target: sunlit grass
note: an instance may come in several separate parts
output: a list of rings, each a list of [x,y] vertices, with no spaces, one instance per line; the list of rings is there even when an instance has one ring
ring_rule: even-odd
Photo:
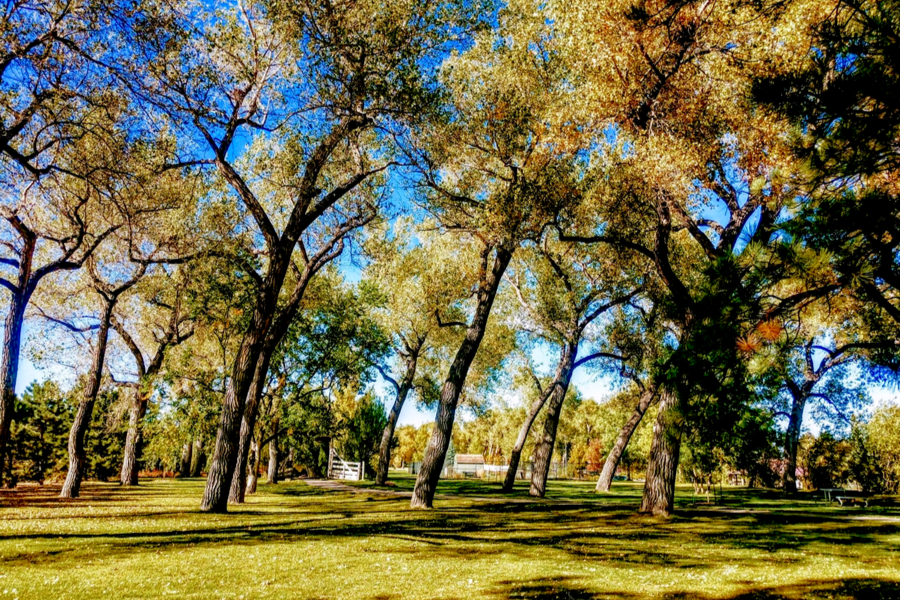
[[[840,509],[807,499],[785,501],[776,493],[724,489],[725,510],[692,504],[690,488],[679,489],[679,513],[669,521],[635,516],[641,486],[628,483],[616,484],[613,495],[592,495],[593,483],[551,481],[547,501],[525,502],[527,488],[516,489],[516,502],[504,502],[497,492],[500,484],[458,479],[440,483],[439,493],[468,495],[439,497],[434,511],[410,511],[407,498],[368,493],[329,493],[296,481],[262,488],[229,515],[209,515],[198,512],[202,480],[154,480],[133,491],[109,484],[86,484],[82,499],[65,502],[55,499],[56,488],[30,488],[0,494],[0,600],[7,598],[266,598],[545,598],[900,598],[900,510],[889,505],[870,509]],[[395,489],[412,489],[412,478],[399,476]]]

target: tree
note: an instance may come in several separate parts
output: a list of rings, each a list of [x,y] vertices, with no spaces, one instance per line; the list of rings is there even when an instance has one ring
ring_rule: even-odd
[[[831,348],[817,344],[815,337],[806,343],[801,351],[802,359],[790,361],[785,375],[784,384],[790,395],[791,401],[784,447],[785,469],[783,476],[783,487],[786,492],[796,492],[795,472],[797,465],[797,454],[804,412],[808,402],[812,400],[818,400],[835,411],[840,419],[849,422],[848,411],[863,403],[866,394],[848,382],[849,375],[848,368],[854,357],[852,346],[839,346]],[[815,354],[825,354],[819,358]],[[819,383],[824,383],[819,390]]]
[[[140,291],[146,293],[149,306],[145,306],[141,331],[146,339],[151,340],[155,348],[151,354],[145,354],[135,337],[128,331],[124,319],[113,314],[111,325],[131,353],[136,367],[136,380],[133,385],[133,401],[129,413],[129,424],[119,482],[125,486],[138,484],[138,467],[143,435],[143,422],[156,378],[162,371],[167,350],[189,339],[195,332],[185,309],[180,277],[173,277],[163,270],[154,281]],[[135,314],[136,303],[132,303],[130,314]]]
[[[865,426],[865,445],[875,464],[875,470],[880,477],[877,487],[888,493],[896,493],[900,486],[900,430],[900,410],[896,407],[885,406],[876,410],[869,421]]]
[[[52,380],[41,383],[33,383],[28,386],[16,405],[11,432],[10,443],[7,449],[8,457],[0,457],[0,465],[9,464],[13,467],[6,472],[7,484],[13,487],[18,480],[36,481],[42,484],[47,479],[63,467],[66,459],[65,446],[69,428],[73,415],[72,407],[67,397]]]
[[[740,395],[743,368],[734,344],[755,323],[840,289],[820,268],[814,277],[782,260],[768,266],[760,260],[780,244],[775,234],[781,209],[792,199],[791,187],[781,174],[792,169],[791,157],[783,146],[780,127],[752,110],[748,99],[755,55],[779,56],[768,51],[772,44],[803,45],[802,35],[784,35],[797,21],[778,22],[776,7],[738,0],[724,3],[680,2],[612,3],[597,11],[587,3],[575,7],[552,2],[548,10],[563,40],[562,59],[582,84],[581,106],[571,112],[593,114],[592,124],[614,128],[619,149],[600,161],[594,223],[577,232],[561,231],[560,240],[616,245],[647,257],[653,266],[653,274],[666,290],[664,314],[675,338],[659,366],[660,402],[641,512],[671,515],[678,458],[685,425],[697,418],[711,417],[706,399],[731,397],[722,390],[727,385]],[[740,411],[729,409],[727,418],[735,421]],[[792,281],[775,291],[775,283]],[[762,294],[766,286],[777,293]]]
[[[127,267],[110,277],[112,284],[101,274],[96,262],[92,257],[88,266],[92,290],[99,298],[100,307],[96,318],[97,324],[88,327],[97,331],[91,354],[91,366],[84,386],[83,395],[78,405],[70,432],[68,445],[69,461],[68,473],[60,494],[61,498],[75,498],[79,496],[80,486],[83,479],[86,458],[85,437],[93,415],[94,405],[99,394],[105,363],[110,330],[112,326],[113,311],[121,295],[133,287],[146,273],[146,265],[137,265],[130,273]],[[85,330],[74,325],[66,324],[72,330],[79,333]]]
[[[402,219],[393,227],[393,242],[377,247],[372,239],[370,252],[374,259],[367,269],[369,276],[387,299],[387,304],[375,315],[392,337],[394,368],[390,370],[376,363],[375,367],[394,390],[394,398],[381,439],[376,477],[376,484],[384,485],[387,480],[396,423],[409,394],[428,388],[422,377],[431,378],[440,361],[438,355],[443,349],[458,342],[457,328],[464,315],[460,306],[466,294],[467,269],[473,262],[471,247],[461,246],[458,239],[438,234],[432,223],[421,223],[414,237],[409,233],[414,225],[407,219]]]
[[[581,193],[575,166],[578,147],[567,146],[556,111],[565,103],[565,85],[554,78],[554,60],[533,41],[544,41],[540,14],[505,11],[498,32],[480,36],[469,50],[444,63],[444,84],[453,92],[446,107],[449,118],[419,133],[409,153],[418,168],[419,184],[427,190],[427,207],[445,230],[461,234],[480,249],[476,280],[472,282],[474,306],[466,308],[472,316],[465,325],[465,334],[442,386],[434,426],[412,496],[411,507],[430,508],[450,440],[458,402],[472,362],[479,350],[504,273],[517,247],[531,239],[537,239],[544,227],[568,204],[574,203]]]
[[[310,259],[337,252],[344,234],[372,219],[374,207],[358,191],[392,163],[383,159],[386,139],[378,137],[376,128],[387,130],[428,105],[429,97],[418,62],[444,43],[450,33],[472,21],[465,5],[418,3],[399,5],[389,11],[372,11],[373,5],[365,1],[335,5],[329,2],[242,4],[217,13],[171,5],[146,6],[129,33],[140,43],[130,67],[138,70],[130,79],[144,103],[168,115],[189,140],[199,140],[205,151],[178,158],[179,166],[212,166],[251,216],[250,224],[258,233],[257,252],[266,258],[260,274],[256,274],[258,293],[232,371],[202,506],[204,511],[224,512],[240,452],[241,425],[255,377],[258,391],[268,369],[269,356],[289,325],[292,300],[279,317],[279,301],[295,252]],[[247,170],[230,159],[235,140],[246,134],[275,149],[274,162],[282,165],[277,206],[273,206]],[[289,298],[302,296],[306,279],[322,265],[304,260]],[[244,440],[252,433],[254,405],[250,406]],[[221,43],[231,51],[219,52]]]
[[[304,305],[275,355],[262,414],[264,418],[263,430],[270,433],[259,441],[259,446],[278,440],[283,434],[298,453],[298,461],[318,473],[327,460],[323,452],[323,440],[348,435],[358,435],[353,451],[358,453],[370,440],[373,423],[385,425],[375,417],[374,408],[357,406],[357,391],[362,390],[368,382],[372,364],[380,364],[388,350],[388,340],[372,315],[373,310],[382,300],[380,293],[365,281],[356,286],[346,285],[334,271],[330,270],[313,283]],[[358,416],[360,431],[353,433],[347,429]],[[353,405],[348,407],[341,404],[342,399]]]
[[[84,1],[61,3],[28,0],[10,5],[0,14],[0,179],[5,199],[0,211],[5,228],[0,234],[0,283],[10,294],[4,332],[3,358],[0,364],[0,455],[4,455],[13,407],[26,309],[41,281],[52,275],[80,268],[98,245],[122,224],[111,217],[109,190],[103,185],[123,151],[123,132],[130,115],[122,95],[115,93],[115,84],[103,62],[112,48],[108,5]]]
[[[539,250],[526,254],[531,260],[522,261],[512,282],[520,302],[532,322],[533,331],[551,345],[561,348],[555,374],[543,389],[539,380],[534,378],[540,395],[530,407],[512,452],[504,486],[504,491],[511,491],[523,447],[535,418],[543,405],[547,405],[541,438],[535,449],[530,495],[544,496],[560,415],[572,375],[578,367],[597,359],[626,360],[611,348],[597,347],[588,349],[579,357],[583,345],[597,344],[598,331],[591,331],[592,325],[609,311],[635,299],[641,288],[628,289],[636,278],[625,259],[612,252],[604,256],[593,248],[544,238]],[[528,286],[526,280],[534,281]]]
[[[897,247],[900,242],[894,232],[900,217],[897,186],[898,152],[897,140],[900,135],[900,107],[895,90],[900,89],[896,49],[900,34],[896,16],[900,6],[895,0],[877,2],[870,0],[839,0],[812,22],[812,44],[797,48],[785,63],[756,78],[754,89],[755,100],[798,125],[793,148],[805,164],[805,197],[795,231],[815,247],[829,251],[834,268],[848,288],[873,305],[876,320],[892,320],[888,335],[895,338],[900,315],[896,302],[898,283]],[[896,347],[887,354],[896,363]]]
[[[829,431],[824,431],[816,438],[812,439],[810,444],[804,450],[804,459],[808,481],[815,489],[841,487],[849,481],[850,473],[849,463],[850,455],[850,445],[846,440],[838,439]]]

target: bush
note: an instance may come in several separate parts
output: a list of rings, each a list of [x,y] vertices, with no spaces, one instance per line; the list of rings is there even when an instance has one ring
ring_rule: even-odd
[[[805,460],[807,477],[811,487],[818,489],[839,487],[847,484],[851,478],[850,465],[850,442],[835,438],[830,432],[825,431],[808,446],[805,453]]]

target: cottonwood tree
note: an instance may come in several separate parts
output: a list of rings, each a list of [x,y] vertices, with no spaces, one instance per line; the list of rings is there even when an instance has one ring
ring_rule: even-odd
[[[614,322],[606,331],[607,342],[617,348],[620,354],[628,357],[628,361],[621,372],[633,385],[637,400],[626,421],[622,426],[609,450],[595,488],[595,492],[609,492],[613,478],[634,434],[651,404],[658,399],[658,386],[653,369],[661,360],[660,352],[665,353],[665,346],[662,341],[666,333],[665,323],[661,317],[659,303],[652,301],[652,292],[644,295],[644,302],[634,305],[636,309],[628,314],[620,310]]]
[[[41,280],[53,274],[78,269],[100,242],[118,225],[102,218],[103,193],[93,187],[96,178],[102,179],[119,144],[115,139],[123,134],[116,130],[126,118],[122,97],[113,92],[112,81],[101,60],[110,49],[108,36],[109,18],[106,5],[83,1],[57,3],[34,0],[8,4],[0,14],[0,188],[4,199],[0,208],[4,228],[0,234],[0,263],[4,272],[0,283],[11,294],[5,322],[3,357],[0,367],[0,455],[4,454],[15,393],[24,318],[29,303]]]
[[[781,392],[777,399],[776,416],[787,419],[783,447],[784,471],[782,475],[783,490],[795,493],[798,449],[806,410],[811,403],[824,421],[846,426],[867,401],[863,379],[853,373],[856,368],[867,374],[872,359],[883,349],[893,350],[898,342],[880,339],[867,330],[859,317],[859,300],[849,293],[827,303],[821,302],[806,307],[792,319],[785,320],[783,327],[763,329],[747,342],[749,346],[744,349],[749,356],[755,370],[775,378],[773,384]]]
[[[464,336],[442,386],[433,432],[424,456],[410,506],[430,509],[450,441],[458,402],[470,367],[482,341],[502,278],[516,249],[527,240],[538,238],[544,224],[553,218],[564,205],[577,201],[580,190],[574,163],[577,148],[567,144],[568,138],[557,126],[558,109],[565,104],[563,86],[554,76],[554,60],[535,40],[543,41],[541,16],[507,11],[496,35],[482,35],[469,50],[444,64],[444,81],[451,94],[446,109],[452,117],[418,134],[412,160],[420,167],[420,181],[427,194],[427,207],[445,230],[462,234],[479,248],[478,276],[472,283],[473,304]]]
[[[120,478],[120,484],[128,486],[138,484],[139,459],[143,437],[143,423],[157,378],[163,370],[167,351],[190,338],[194,332],[194,326],[183,296],[184,277],[177,273],[160,270],[150,281],[144,281],[125,309],[112,313],[111,326],[127,348],[133,358],[135,367],[132,384],[133,394]],[[140,347],[150,348],[148,352]]]
[[[288,335],[276,352],[273,372],[261,407],[263,420],[259,447],[269,444],[270,464],[277,468],[281,443],[302,440],[299,446],[305,460],[312,462],[311,469],[319,473],[319,459],[328,448],[321,441],[332,438],[337,431],[341,416],[334,403],[338,397],[355,397],[371,380],[372,364],[380,363],[388,351],[388,339],[373,316],[374,309],[381,303],[381,294],[364,281],[357,286],[346,284],[335,270],[331,269],[315,282],[305,301],[305,307],[292,324]]]
[[[559,239],[614,244],[646,256],[667,292],[665,316],[677,340],[663,368],[668,380],[660,382],[660,403],[641,511],[665,516],[672,512],[675,478],[685,417],[708,410],[701,398],[726,397],[723,385],[737,390],[744,370],[735,344],[744,329],[818,297],[836,293],[840,286],[821,269],[808,276],[776,258],[777,267],[763,261],[780,238],[775,235],[783,207],[793,197],[789,177],[795,166],[783,143],[784,125],[753,111],[748,100],[753,70],[762,64],[749,59],[763,53],[773,57],[772,44],[803,45],[806,41],[798,24],[810,15],[799,9],[787,15],[771,6],[737,0],[733,2],[611,3],[600,10],[551,4],[549,9],[564,44],[565,61],[580,75],[586,110],[613,124],[619,138],[631,144],[616,167],[597,179],[608,190],[597,194],[598,205],[610,203],[589,234],[562,234]],[[611,174],[630,162],[634,167],[625,178]],[[794,283],[776,286],[775,281]]]
[[[460,245],[458,238],[441,234],[433,223],[424,222],[412,233],[413,224],[407,219],[400,219],[393,228],[393,241],[384,243],[374,238],[369,245],[372,262],[367,268],[367,275],[386,297],[386,304],[375,316],[392,338],[394,367],[375,365],[381,376],[393,388],[393,399],[381,440],[375,483],[383,486],[387,480],[396,423],[410,393],[428,394],[433,373],[440,364],[441,351],[459,343],[459,327],[464,316],[460,306],[468,291],[466,283],[472,275],[466,271],[474,263],[471,246]],[[382,238],[381,232],[376,231],[373,237]]]
[[[0,267],[3,271],[0,283],[9,293],[9,304],[5,322],[3,356],[0,372],[3,388],[0,400],[0,455],[5,447],[16,384],[26,311],[41,281],[52,275],[80,268],[102,242],[123,224],[115,215],[115,209],[91,183],[79,178],[53,173],[42,181],[24,189],[17,204],[0,206],[0,211],[8,228],[2,233]]]
[[[198,7],[148,6],[131,32],[140,45],[135,61],[140,68],[134,87],[147,104],[170,116],[189,140],[198,140],[203,151],[180,148],[182,164],[213,166],[251,217],[248,224],[257,230],[262,263],[257,299],[232,370],[202,509],[224,513],[237,464],[242,417],[255,375],[265,376],[268,359],[262,355],[268,337],[280,338],[285,332],[277,318],[279,300],[299,242],[329,211],[341,213],[341,203],[363,184],[389,166],[377,128],[387,128],[426,108],[431,96],[423,85],[419,62],[470,22],[468,5],[417,3],[390,6],[361,1],[337,5],[326,0],[306,3],[238,4],[213,13]],[[243,136],[263,138],[278,151],[287,171],[282,204],[274,206],[260,191],[249,173],[232,159]],[[305,256],[317,256],[337,233],[324,234],[324,247],[298,251]],[[142,28],[153,25],[151,35]]]
[[[119,49],[112,34],[116,4],[79,1],[59,3],[27,0],[8,5],[0,15],[0,181],[5,199],[1,211],[7,230],[2,234],[4,254],[2,266],[12,272],[2,280],[11,297],[6,322],[2,371],[3,391],[0,400],[0,455],[7,440],[11,404],[15,391],[24,314],[39,283],[48,275],[80,268],[96,246],[120,224],[103,219],[102,180],[114,165],[127,129],[133,133],[141,128],[127,109],[127,94],[121,94],[109,67],[110,55]]]
[[[535,447],[530,494],[536,496],[544,496],[561,411],[573,373],[578,368],[600,358],[624,361],[628,358],[603,347],[598,320],[614,308],[634,300],[640,290],[640,279],[635,268],[629,269],[628,257],[617,256],[614,250],[603,255],[603,248],[567,243],[545,236],[540,246],[521,253],[511,283],[530,323],[529,329],[549,345],[560,349],[560,355],[553,378],[544,385],[536,378],[539,395],[529,408],[510,456],[509,466],[504,484],[504,492],[512,490],[522,450],[532,425],[543,406],[547,406],[543,421],[543,430]]]
[[[59,294],[58,301],[51,306],[47,303],[51,294],[44,294],[40,311],[46,321],[89,341],[89,366],[70,430],[68,444],[69,462],[67,475],[59,497],[77,498],[84,475],[85,461],[85,439],[93,414],[93,409],[101,389],[114,310],[119,298],[136,284],[146,274],[147,264],[135,264],[120,258],[123,253],[121,238],[98,250],[87,261],[87,267],[82,277],[74,279],[72,287],[60,288],[53,293]]]

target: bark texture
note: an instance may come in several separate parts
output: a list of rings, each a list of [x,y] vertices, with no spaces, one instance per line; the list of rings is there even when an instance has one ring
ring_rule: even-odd
[[[504,492],[511,492],[513,488],[521,458],[521,454],[533,424],[553,388],[551,386],[539,392],[539,396],[531,405],[520,430],[511,453],[507,471],[502,490]]]
[[[473,318],[467,329],[465,337],[458,350],[442,388],[433,433],[426,448],[421,470],[418,475],[411,501],[411,508],[431,508],[437,483],[440,477],[449,444],[459,396],[471,365],[483,337],[500,282],[512,256],[512,252],[501,247],[495,250],[494,258],[490,271],[485,273],[477,293],[477,302]]]
[[[390,380],[395,386],[396,395],[394,403],[388,416],[388,420],[382,436],[379,451],[379,457],[376,475],[376,484],[383,485],[387,482],[391,456],[391,446],[397,422],[403,406],[413,384],[417,366],[417,355],[420,348],[416,348],[406,356],[404,376],[399,383]]]
[[[674,506],[675,484],[680,451],[682,432],[680,405],[677,393],[664,388],[661,394],[658,417],[654,427],[654,433],[640,511],[658,516],[671,516]]]
[[[140,393],[136,393],[130,412],[129,424],[123,456],[123,462],[120,477],[120,484],[127,486],[138,485],[139,460],[142,441],[142,429],[143,419],[146,413],[149,398]]]
[[[200,477],[204,466],[203,443],[201,439],[194,440],[194,446],[192,454],[192,460],[190,473],[191,477]]]
[[[783,475],[783,488],[785,492],[792,493],[797,491],[796,473],[799,442],[804,411],[807,397],[801,389],[793,396],[792,407],[789,424],[785,436],[784,456],[785,464]]]
[[[277,435],[269,441],[268,450],[269,448],[269,456],[267,472],[267,482],[270,484],[274,484],[278,483],[278,469],[279,457]]]
[[[644,390],[634,411],[622,429],[608,455],[596,486],[595,492],[609,492],[613,478],[617,470],[619,462],[633,434],[656,395],[656,387],[651,385]]]
[[[9,437],[15,401],[15,391],[19,364],[21,340],[26,302],[21,293],[13,293],[5,322],[3,356],[0,365],[0,383],[3,387],[0,391],[0,459],[6,455],[6,447]],[[3,479],[3,469],[0,469],[0,484]]]
[[[530,490],[529,495],[543,497],[546,490],[546,484],[552,458],[561,410],[570,382],[575,363],[577,351],[577,341],[568,343],[563,350],[551,388],[542,435],[535,449]]]
[[[270,354],[267,347],[259,356],[245,407],[241,425],[238,449],[238,459],[229,494],[229,502],[240,504],[244,502],[244,498],[247,488],[247,476],[249,452],[254,442],[253,438],[260,402],[268,371]]]
[[[71,428],[68,442],[69,470],[60,494],[60,498],[75,498],[79,496],[80,488],[84,475],[85,451],[84,440],[91,421],[95,402],[99,391],[106,352],[114,301],[106,300],[101,316],[97,340],[93,353],[91,369],[86,386]]]
[[[253,369],[259,357],[259,348],[262,336],[262,329],[268,324],[263,311],[257,310],[253,324],[245,337],[232,371],[232,378],[227,387],[206,485],[200,509],[205,512],[223,513],[227,511],[228,494],[236,465],[240,428],[244,408],[244,404],[251,382]]]

